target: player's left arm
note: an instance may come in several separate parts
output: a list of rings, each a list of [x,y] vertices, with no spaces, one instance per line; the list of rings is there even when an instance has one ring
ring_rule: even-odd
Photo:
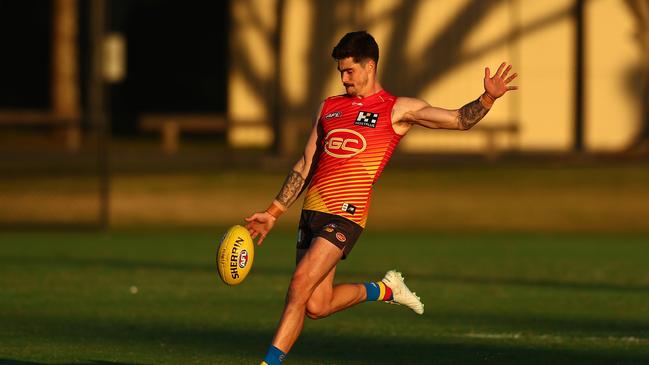
[[[249,231],[253,240],[259,236],[258,245],[261,245],[267,234],[273,227],[277,219],[292,205],[305,189],[309,183],[317,165],[322,138],[322,131],[319,120],[324,103],[321,104],[315,119],[311,133],[307,141],[303,155],[297,161],[287,176],[279,192],[267,210],[263,212],[258,212],[246,218],[246,227]]]
[[[434,107],[421,99],[400,97],[393,109],[393,119],[396,130],[402,134],[408,131],[412,125],[418,125],[432,129],[445,129],[468,130],[480,121],[489,111],[496,100],[511,90],[516,90],[518,86],[512,86],[508,84],[518,76],[515,72],[507,78],[512,66],[503,62],[492,78],[489,67],[485,67],[484,86],[484,92],[475,100],[470,102],[458,109],[453,110]]]

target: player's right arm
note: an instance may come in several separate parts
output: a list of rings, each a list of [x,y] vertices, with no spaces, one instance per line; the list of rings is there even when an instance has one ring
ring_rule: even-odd
[[[277,195],[268,208],[263,212],[258,212],[244,219],[247,221],[246,227],[249,231],[253,240],[259,236],[257,244],[261,245],[267,234],[273,227],[277,219],[292,205],[307,186],[317,163],[318,147],[320,138],[318,121],[322,111],[323,103],[320,106],[303,154],[294,165],[285,180]]]
[[[489,111],[496,99],[502,97],[506,92],[517,89],[517,86],[509,86],[509,83],[517,77],[517,73],[507,76],[512,67],[503,61],[492,78],[489,67],[485,68],[484,85],[484,93],[477,99],[466,104],[459,109],[451,110],[431,106],[423,100],[415,98],[399,97],[393,108],[392,115],[393,125],[398,133],[403,135],[414,125],[418,125],[432,129],[447,129],[468,130],[478,123]]]

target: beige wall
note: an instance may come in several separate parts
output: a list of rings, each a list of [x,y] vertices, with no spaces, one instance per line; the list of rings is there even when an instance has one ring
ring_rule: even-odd
[[[535,1],[523,0],[520,4],[520,23],[524,33],[517,42],[520,47],[521,69],[521,89],[518,96],[521,100],[521,105],[519,117],[521,121],[521,148],[529,150],[551,150],[566,151],[570,149],[573,139],[575,104],[574,94],[575,86],[575,24],[570,12],[574,2],[570,0]]]
[[[573,139],[575,60],[575,27],[571,12],[575,0],[513,0],[491,1],[453,0],[382,0],[348,1],[285,0],[281,38],[281,65],[275,65],[272,40],[276,27],[276,1],[267,0],[233,1],[229,112],[231,124],[230,142],[238,146],[268,146],[274,138],[271,128],[272,104],[276,96],[280,103],[280,120],[285,127],[281,134],[288,147],[283,151],[290,154],[301,148],[301,137],[309,128],[319,102],[327,96],[343,92],[330,52],[340,37],[350,30],[366,29],[375,36],[381,48],[379,76],[386,88],[400,95],[418,96],[437,106],[456,109],[482,93],[482,79],[485,65],[495,69],[501,61],[511,61],[521,76],[515,83],[522,89],[501,99],[481,125],[494,126],[513,123],[518,125],[519,131],[515,137],[501,136],[498,140],[501,148],[528,151],[570,151]],[[585,142],[588,151],[623,150],[639,126],[638,108],[625,82],[625,76],[640,57],[633,39],[633,21],[621,0],[587,1],[587,58]],[[401,152],[442,151],[467,152],[484,150],[486,141],[483,134],[477,131],[462,132],[415,129],[402,141]],[[280,94],[276,93],[277,70],[280,74]]]
[[[515,62],[516,44],[505,39],[513,31],[516,23],[512,16],[511,4],[505,1],[499,3],[484,16],[472,14],[473,19],[477,24],[465,39],[458,40],[458,58],[451,69],[443,73],[436,81],[426,84],[421,92],[417,95],[433,105],[448,108],[458,108],[479,96],[483,90],[484,66],[490,67],[493,73],[502,61]],[[456,1],[424,1],[420,4],[413,27],[412,33],[416,35],[408,45],[408,53],[413,60],[422,59],[421,49],[425,47],[460,16],[459,12],[471,2],[467,0]],[[402,150],[411,152],[428,151],[471,152],[480,151],[485,147],[486,141],[483,134],[452,131],[432,131],[419,128],[413,130],[411,134],[403,140]],[[520,95],[511,94],[512,97],[503,98],[490,113],[488,118],[482,121],[481,125],[500,125],[514,122],[518,123],[514,111],[520,104]],[[510,147],[517,145],[507,137],[501,141],[503,146]],[[417,67],[426,68],[426,62]],[[517,64],[515,69],[520,70],[521,65]],[[523,87],[519,80],[516,84]]]
[[[585,133],[585,143],[590,150],[609,151],[623,150],[629,145],[639,128],[641,108],[633,98],[630,83],[631,69],[640,62],[640,50],[633,38],[635,32],[633,19],[628,8],[623,5],[621,0],[600,0],[589,2],[587,8],[587,70],[586,87],[587,106],[586,113],[587,123]]]

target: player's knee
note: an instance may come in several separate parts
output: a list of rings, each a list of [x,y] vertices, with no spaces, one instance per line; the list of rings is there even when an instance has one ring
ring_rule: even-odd
[[[317,320],[322,319],[328,316],[331,313],[325,312],[316,312],[308,311],[307,309],[306,313],[307,317],[308,317],[313,320]]]
[[[319,303],[315,303],[309,300],[306,307],[306,315],[311,319],[315,320],[324,318],[330,315],[331,313],[330,309],[326,306]]]

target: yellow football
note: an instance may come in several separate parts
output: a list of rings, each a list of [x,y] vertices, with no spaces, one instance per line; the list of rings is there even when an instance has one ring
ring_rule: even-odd
[[[219,276],[227,284],[232,286],[240,284],[246,277],[249,273],[252,267],[254,258],[254,243],[248,231],[244,226],[236,225],[229,229],[223,236],[219,245],[216,258]]]

